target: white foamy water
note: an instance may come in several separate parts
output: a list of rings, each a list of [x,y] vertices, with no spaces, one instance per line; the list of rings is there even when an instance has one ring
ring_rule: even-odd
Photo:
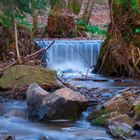
[[[58,70],[71,69],[75,69],[83,71],[96,65],[97,60],[100,52],[101,43],[103,43],[99,40],[56,40],[53,47],[50,48],[46,53],[46,54],[49,59],[49,61],[46,57],[46,60],[50,66],[51,65],[54,68]],[[41,40],[40,41],[36,41],[37,43],[41,48],[44,47],[49,46],[47,45],[53,41]]]

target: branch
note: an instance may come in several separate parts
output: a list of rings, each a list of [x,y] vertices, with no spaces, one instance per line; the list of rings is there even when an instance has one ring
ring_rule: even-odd
[[[27,62],[32,59],[38,55],[42,54],[46,51],[54,44],[55,40],[50,44],[49,45],[49,46],[39,50],[36,52],[30,55],[28,55],[25,57],[23,59],[21,64],[23,64]],[[18,64],[18,61],[14,61],[14,62],[10,64],[1,70],[0,69],[0,73],[2,73],[10,67],[15,65]]]
[[[47,47],[43,48],[36,52],[30,55],[28,55],[24,58],[23,63],[24,63],[30,60],[31,59],[32,59],[37,56],[37,55],[42,54],[46,51],[54,44],[55,40]]]

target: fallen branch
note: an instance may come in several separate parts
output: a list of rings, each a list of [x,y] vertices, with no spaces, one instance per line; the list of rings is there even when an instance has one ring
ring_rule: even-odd
[[[15,65],[19,62],[15,61],[14,62],[10,64],[4,68],[0,70],[0,71],[1,76],[3,72],[10,67]]]
[[[74,78],[75,81],[88,81],[101,82],[108,82],[108,79],[99,79],[87,78]]]
[[[38,55],[42,54],[47,50],[54,44],[55,40],[50,44],[49,45],[49,46],[41,49],[34,53],[30,55],[28,55],[25,57],[23,59],[21,64],[23,64],[27,62],[32,59]],[[0,69],[0,73],[2,73],[10,67],[15,65],[18,64],[18,61],[14,61],[14,62],[10,64],[1,70]]]
[[[32,54],[25,57],[23,61],[23,63],[24,63],[32,59],[38,55],[42,54],[46,51],[54,44],[55,40],[47,47],[43,48],[36,52]]]
[[[69,88],[75,91],[77,90],[77,87],[72,85],[73,84],[70,84],[64,81],[61,77],[57,76],[57,79],[60,81],[64,88]]]

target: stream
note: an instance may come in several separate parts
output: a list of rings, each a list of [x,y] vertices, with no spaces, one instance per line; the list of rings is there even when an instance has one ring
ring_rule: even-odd
[[[25,101],[18,101],[5,99],[1,99],[0,104],[0,132],[2,136],[10,135],[15,136],[17,140],[115,140],[107,133],[105,128],[95,126],[91,126],[89,122],[85,119],[89,112],[89,110],[83,112],[80,119],[74,122],[71,121],[61,120],[52,121],[52,122],[44,124],[42,123],[32,122],[28,120],[27,109],[27,105]],[[102,88],[111,89],[117,91],[130,87],[136,88],[140,86],[139,78],[138,80],[119,78],[104,77],[100,75],[90,73],[92,70],[92,66],[96,65],[97,60],[100,52],[101,41],[97,40],[97,41],[93,40],[89,41],[86,40],[82,41],[57,40],[54,47],[51,48],[47,53],[49,60],[44,56],[48,63],[46,64],[50,67],[56,70],[59,76],[66,82],[76,86],[80,88],[92,89],[93,88]],[[38,44],[42,47],[47,45],[50,41],[38,41]],[[85,78],[87,75],[88,70],[88,80],[81,80],[81,78]],[[43,43],[43,45],[40,44]]]
[[[93,127],[86,121],[82,118],[79,120],[75,122],[60,120],[52,122],[45,124],[30,122],[27,118],[27,116],[25,117],[24,118],[22,113],[26,113],[27,106],[25,102],[21,101],[8,101],[0,104],[0,111],[1,109],[0,116],[1,114],[0,121],[0,132],[4,134],[5,135],[7,134],[16,136],[16,140],[42,140],[40,139],[44,136],[49,138],[49,140],[111,140],[110,136],[107,134],[104,128],[97,127]],[[16,112],[13,116],[13,113],[6,113],[12,111],[13,111],[16,110]]]

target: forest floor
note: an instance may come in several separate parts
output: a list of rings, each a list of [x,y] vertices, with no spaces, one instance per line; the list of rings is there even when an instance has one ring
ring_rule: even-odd
[[[96,2],[93,8],[92,15],[91,14],[90,24],[94,26],[98,26],[107,25],[110,21],[110,13],[109,6],[107,2]],[[39,17],[39,24],[42,26],[47,24],[48,18],[48,11],[44,13],[40,16]],[[82,8],[81,12],[78,17],[80,17],[78,18],[82,17],[84,10],[86,6],[87,0],[84,0],[83,8]],[[28,17],[28,21],[31,22],[32,22],[32,17]]]

